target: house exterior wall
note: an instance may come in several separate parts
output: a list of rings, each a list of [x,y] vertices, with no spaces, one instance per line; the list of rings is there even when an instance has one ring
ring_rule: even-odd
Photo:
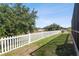
[[[73,37],[79,51],[79,4],[77,2],[74,6],[74,10],[72,18],[72,33]]]

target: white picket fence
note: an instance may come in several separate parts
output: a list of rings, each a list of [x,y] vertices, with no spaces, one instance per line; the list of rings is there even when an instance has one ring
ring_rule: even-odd
[[[0,39],[0,54],[6,53],[13,50],[21,47],[31,43],[39,40],[46,37],[60,33],[60,31],[49,31],[47,32],[42,32],[34,33],[30,33],[25,35],[15,36],[3,38]]]

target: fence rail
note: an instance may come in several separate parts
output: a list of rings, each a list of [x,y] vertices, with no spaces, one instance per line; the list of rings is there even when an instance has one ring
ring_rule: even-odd
[[[57,34],[61,31],[49,31],[47,32],[42,32],[34,33],[30,33],[25,35],[15,36],[2,38],[0,40],[0,54],[6,53],[15,49],[19,48],[23,46],[31,43],[46,37]]]

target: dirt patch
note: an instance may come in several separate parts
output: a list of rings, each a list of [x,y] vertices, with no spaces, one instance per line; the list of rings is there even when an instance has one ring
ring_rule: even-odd
[[[30,53],[38,49],[39,47],[33,44],[34,45],[30,44],[32,45],[28,46],[27,50],[25,47],[25,50],[23,52],[22,51],[20,55],[25,56],[30,56]]]
[[[39,48],[38,46],[34,44],[29,44],[31,45],[27,45],[23,47],[19,48],[8,53],[4,54],[4,56],[30,56],[30,53],[34,51]]]

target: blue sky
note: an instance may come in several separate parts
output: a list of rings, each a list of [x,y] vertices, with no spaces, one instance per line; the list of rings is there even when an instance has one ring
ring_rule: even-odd
[[[71,25],[71,21],[73,12],[74,4],[72,3],[73,4],[69,3],[71,4],[64,3],[66,4],[62,3],[64,4],[59,3],[55,4],[57,3],[48,3],[50,4],[46,3],[48,4],[44,3],[34,3],[36,4],[32,3],[29,3],[25,5],[27,6],[31,9],[36,8],[34,9],[38,11],[37,15],[38,17],[36,20],[36,25],[37,27],[41,27],[41,28],[51,24],[54,23],[55,23],[64,27],[70,27]]]

